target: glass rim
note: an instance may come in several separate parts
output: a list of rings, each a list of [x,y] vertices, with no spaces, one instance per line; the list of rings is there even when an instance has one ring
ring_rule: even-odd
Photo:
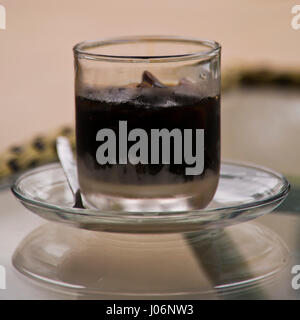
[[[161,36],[149,35],[145,36],[130,36],[111,38],[105,38],[93,40],[88,40],[77,43],[73,48],[74,55],[81,59],[96,60],[114,62],[153,63],[185,61],[199,59],[207,59],[218,55],[221,50],[221,46],[217,41],[197,38],[178,36]],[[89,52],[89,49],[97,47],[115,44],[126,44],[144,42],[165,42],[180,42],[206,46],[209,50],[194,51],[196,52],[182,54],[138,56],[130,55],[113,55]]]

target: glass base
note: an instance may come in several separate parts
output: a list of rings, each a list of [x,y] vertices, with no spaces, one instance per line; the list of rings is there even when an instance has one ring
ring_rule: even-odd
[[[89,197],[83,195],[83,199],[85,207],[89,209],[96,209],[98,210],[109,211],[140,212],[144,210],[144,212],[164,212],[189,211],[206,207],[213,196],[213,193],[210,193],[209,198],[198,196],[175,197],[165,198],[130,198],[114,197],[106,195],[97,194]]]
[[[289,256],[286,246],[274,232],[262,225],[251,222],[231,226],[225,229],[188,233],[166,234],[126,234],[95,232],[81,229],[77,229],[53,223],[48,223],[36,229],[25,238],[16,250],[13,257],[13,264],[17,270],[27,276],[52,289],[62,290],[67,293],[81,295],[86,298],[143,297],[169,297],[217,293],[223,293],[229,290],[248,287],[259,283],[264,280],[271,279],[286,266]]]
[[[168,184],[144,185],[116,184],[94,182],[88,179],[84,179],[80,180],[82,194],[86,207],[93,209],[99,209],[103,211],[142,212],[152,212],[187,211],[198,210],[206,207],[213,198],[217,188],[219,175],[211,170],[207,170],[205,176],[201,179],[185,183]]]

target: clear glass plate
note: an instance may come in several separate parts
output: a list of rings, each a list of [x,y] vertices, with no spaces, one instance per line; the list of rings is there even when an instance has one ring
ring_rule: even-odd
[[[274,210],[287,196],[290,186],[286,178],[280,174],[265,168],[252,165],[230,162],[224,162],[221,166],[221,171],[219,185],[213,200],[207,208],[200,210],[173,212],[107,212],[91,209],[73,209],[73,196],[69,187],[62,169],[58,163],[44,166],[29,171],[20,176],[12,186],[12,190],[14,194],[26,208],[48,220],[60,222],[88,230],[127,233],[172,233],[198,231],[209,229],[222,228],[234,224],[250,220]]]

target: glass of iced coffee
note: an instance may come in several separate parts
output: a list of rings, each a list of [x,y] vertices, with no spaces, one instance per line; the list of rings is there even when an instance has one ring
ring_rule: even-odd
[[[208,205],[214,195],[218,184],[220,164],[220,45],[214,41],[173,37],[138,36],[114,39],[81,42],[74,47],[75,65],[76,131],[76,143],[78,175],[81,191],[87,204],[92,207],[112,211],[134,211],[149,212],[180,211],[200,209]]]

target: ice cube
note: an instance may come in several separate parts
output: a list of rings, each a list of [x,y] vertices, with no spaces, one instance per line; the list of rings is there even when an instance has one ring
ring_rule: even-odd
[[[138,87],[145,88],[149,87],[160,88],[165,88],[166,86],[157,79],[153,74],[148,71],[144,71],[142,77],[142,81],[138,86]]]

